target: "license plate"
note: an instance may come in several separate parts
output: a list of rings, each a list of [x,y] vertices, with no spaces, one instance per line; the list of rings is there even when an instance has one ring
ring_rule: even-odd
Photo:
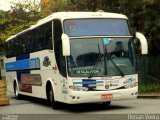
[[[109,99],[113,98],[113,95],[111,94],[102,94],[101,97],[101,99]]]

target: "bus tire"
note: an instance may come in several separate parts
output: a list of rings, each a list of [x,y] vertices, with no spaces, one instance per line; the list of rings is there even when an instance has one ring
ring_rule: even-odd
[[[60,103],[56,101],[55,102],[54,96],[54,92],[52,88],[51,88],[49,92],[51,105],[53,109],[60,109]]]
[[[21,99],[21,96],[18,91],[18,87],[15,81],[14,82],[14,90],[15,98],[17,99]]]

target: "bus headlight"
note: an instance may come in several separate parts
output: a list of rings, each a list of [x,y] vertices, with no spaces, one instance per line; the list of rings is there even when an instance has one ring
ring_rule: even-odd
[[[75,91],[88,91],[88,89],[89,88],[80,86],[72,85],[74,86],[69,86],[69,88]]]
[[[130,83],[124,86],[126,89],[131,88],[138,86],[138,82],[132,82],[134,83]]]

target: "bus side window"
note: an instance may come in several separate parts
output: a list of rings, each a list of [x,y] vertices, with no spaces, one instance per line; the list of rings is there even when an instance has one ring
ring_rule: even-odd
[[[15,47],[16,45],[14,52],[15,50],[15,55],[17,56],[22,54],[22,49],[20,48],[22,48],[20,44],[21,42],[18,37],[17,39],[16,37],[15,42]]]
[[[39,30],[38,34],[38,38],[37,42],[38,40],[37,44],[37,48],[38,50],[42,50],[43,48],[43,42],[44,40],[43,35],[43,31]]]
[[[31,53],[33,48],[34,48],[32,45],[33,41],[32,43],[32,39],[31,32],[28,32],[25,37],[25,43],[26,49],[26,53]]]
[[[54,20],[54,46],[55,56],[57,64],[57,65],[61,74],[61,75],[65,77],[66,75],[66,71],[65,58],[62,54],[62,42],[61,38],[62,32],[62,26],[60,21],[58,20]]]
[[[52,22],[50,22],[46,24],[44,28],[44,40],[45,38],[43,45],[45,50],[46,49],[53,49],[53,48],[52,44],[53,46],[52,41]]]
[[[21,38],[21,39],[23,43],[22,44],[22,49],[23,53],[21,54],[26,54],[27,52],[26,40],[24,36]]]
[[[11,40],[9,42],[9,50],[8,48],[9,52],[8,50],[9,57],[13,57],[14,55],[14,42],[15,41]]]
[[[8,59],[9,56],[9,43],[7,41],[5,44],[5,54]]]
[[[53,49],[52,42],[52,29],[50,29],[45,33],[47,33],[46,36],[46,49]]]
[[[32,30],[30,34],[31,36],[32,41],[31,46],[31,52],[36,52],[37,50],[37,37],[36,30]]]

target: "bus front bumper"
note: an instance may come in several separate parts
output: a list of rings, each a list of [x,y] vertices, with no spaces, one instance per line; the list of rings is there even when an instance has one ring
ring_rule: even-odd
[[[74,91],[70,91],[69,99],[68,103],[71,104],[88,103],[95,103],[104,102],[111,101],[124,100],[135,99],[137,98],[138,90],[138,86],[136,86],[136,87],[128,89],[115,90],[107,91]]]

